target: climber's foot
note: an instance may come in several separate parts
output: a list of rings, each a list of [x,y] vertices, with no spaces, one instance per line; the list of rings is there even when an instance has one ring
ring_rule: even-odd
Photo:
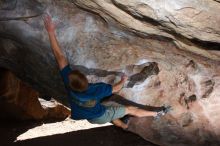
[[[159,119],[166,114],[172,110],[171,106],[167,106],[165,107],[161,110],[156,113],[158,114],[154,117],[157,121]]]

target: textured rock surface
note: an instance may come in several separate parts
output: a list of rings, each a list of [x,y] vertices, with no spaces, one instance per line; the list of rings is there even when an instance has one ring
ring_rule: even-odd
[[[148,35],[152,36],[157,35],[167,37],[172,39],[175,44],[181,49],[187,50],[214,59],[219,60],[219,56],[214,53],[201,50],[201,48],[206,49],[220,49],[220,29],[219,25],[220,21],[220,16],[218,15],[220,12],[220,4],[215,1],[211,0],[210,1],[206,0],[205,1],[199,0],[178,0],[180,1],[172,0],[145,0],[147,1],[139,0],[93,0],[89,1],[85,0],[76,0],[75,3],[82,7],[98,13],[103,17],[107,19],[110,17],[114,19],[122,25],[128,30],[144,35]]]
[[[20,0],[18,1],[12,0],[6,2],[2,1],[0,17],[0,65],[13,71],[22,79],[26,81],[41,93],[41,95],[53,96],[59,98],[65,105],[65,91],[60,77],[58,73],[58,69],[49,45],[49,41],[40,16],[44,12],[49,12],[57,24],[57,36],[62,48],[67,56],[71,66],[79,69],[85,73],[91,82],[104,81],[112,84],[119,80],[121,74],[124,72],[129,75],[129,80],[125,87],[119,94],[124,97],[139,104],[155,106],[172,105],[173,111],[158,122],[150,118],[132,119],[129,130],[139,134],[144,138],[159,145],[180,146],[196,146],[219,145],[220,127],[219,118],[220,110],[220,96],[219,92],[220,88],[219,33],[219,11],[220,3],[212,0],[208,1],[200,1],[182,0],[177,2],[173,0],[167,1],[156,1],[90,0],[92,1],[79,0],[73,1],[79,6],[89,10],[89,12],[76,7],[72,1],[49,1]]]
[[[41,99],[40,101],[38,100],[39,94],[38,92],[34,90],[28,85],[15,77],[14,74],[7,70],[1,68],[0,73],[0,88],[1,86],[0,93],[0,108],[1,114],[0,118],[2,119],[6,119],[29,120],[52,120],[57,119],[62,120],[66,118],[66,117],[70,115],[70,113],[69,109],[68,109],[62,105],[52,101],[45,101]]]

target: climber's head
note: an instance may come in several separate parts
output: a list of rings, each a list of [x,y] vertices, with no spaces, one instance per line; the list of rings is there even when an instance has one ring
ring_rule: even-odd
[[[69,85],[71,89],[75,91],[82,92],[86,90],[87,90],[88,86],[88,81],[85,75],[79,71],[78,70],[74,70],[68,75],[69,81]]]

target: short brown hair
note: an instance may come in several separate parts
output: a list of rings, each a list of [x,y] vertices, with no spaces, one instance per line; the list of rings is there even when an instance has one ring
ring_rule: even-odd
[[[78,70],[74,70],[68,75],[69,81],[69,85],[72,90],[76,91],[81,92],[85,91],[88,87],[88,81],[85,75]]]

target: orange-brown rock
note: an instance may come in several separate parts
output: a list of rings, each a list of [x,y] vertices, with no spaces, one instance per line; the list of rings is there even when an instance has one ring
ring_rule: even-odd
[[[1,97],[1,113],[6,116],[15,117],[19,119],[42,119],[46,113],[42,108],[39,101],[38,102],[39,93],[23,82],[14,76],[10,71],[3,69],[1,69],[1,81],[0,79],[1,89],[0,93]]]
[[[33,120],[54,119],[65,119],[70,113],[70,111],[62,105],[61,105],[56,102],[52,102],[49,104],[54,106],[47,106],[48,104],[43,107],[38,99],[39,97],[39,93],[35,90],[31,88],[28,84],[23,82],[19,79],[11,72],[5,69],[1,68],[0,71],[0,104],[1,118],[12,118],[22,120],[35,119]]]

